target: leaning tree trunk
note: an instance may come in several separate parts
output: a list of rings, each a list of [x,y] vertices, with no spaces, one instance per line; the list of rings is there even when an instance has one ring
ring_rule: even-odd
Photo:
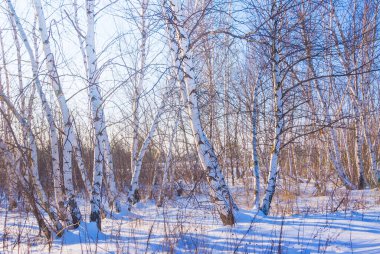
[[[146,22],[147,16],[147,7],[148,1],[145,0],[141,2],[141,21],[140,25],[141,43],[139,46],[139,52],[141,56],[139,60],[139,69],[135,79],[133,99],[132,114],[133,118],[132,127],[133,134],[131,148],[131,168],[132,174],[138,159],[139,136],[140,114],[140,100],[141,92],[143,85],[145,77],[146,70],[147,50],[147,26]]]
[[[33,75],[34,80],[41,100],[44,112],[48,122],[49,126],[51,145],[52,164],[53,170],[53,180],[56,200],[59,207],[64,206],[61,203],[62,198],[61,171],[59,163],[60,159],[59,152],[59,144],[58,131],[54,121],[52,110],[47,100],[44,92],[43,92],[41,83],[39,79],[38,67],[35,59],[33,51],[30,45],[24,30],[22,26],[10,0],[8,0],[8,5],[11,14],[26,48],[30,58],[32,67]]]
[[[75,158],[83,181],[86,189],[87,194],[91,195],[92,189],[92,184],[91,184],[89,176],[82,157],[80,144],[78,140],[76,135],[74,135],[73,145]],[[84,66],[86,73],[88,73],[88,69],[86,51],[84,45],[83,47],[84,41],[84,40],[81,33],[77,30],[76,29],[77,33],[78,42],[80,49]],[[74,18],[73,16],[74,25],[79,27],[78,11],[78,7],[77,0],[73,0],[74,14]]]
[[[304,43],[306,47],[307,60],[308,68],[314,79],[313,82],[315,88],[320,102],[322,107],[326,123],[329,127],[329,133],[332,143],[328,145],[328,153],[329,157],[333,164],[334,168],[340,179],[347,189],[356,189],[357,187],[351,182],[344,169],[344,168],[341,156],[341,152],[339,149],[338,140],[336,131],[333,126],[331,126],[333,122],[329,113],[329,109],[327,100],[324,96],[322,92],[322,88],[318,80],[316,79],[317,75],[316,71],[315,71],[312,59],[311,50],[309,39],[306,32],[306,27],[303,25],[302,30]]]
[[[38,67],[31,47],[28,41],[27,37],[13,6],[10,0],[7,0],[8,6],[14,21],[15,22],[21,37],[28,52],[31,61],[34,80],[42,103],[43,109],[49,124],[51,143],[51,148],[53,164],[53,174],[56,182],[60,182],[59,149],[57,128],[56,128],[51,108],[47,101],[40,82],[38,72]],[[63,228],[59,221],[53,208],[48,204],[48,200],[39,180],[37,158],[37,147],[35,143],[35,139],[29,124],[25,120],[15,109],[10,101],[1,94],[3,100],[13,112],[16,117],[22,126],[27,129],[29,138],[29,145],[31,146],[32,170],[32,176],[33,182],[36,186],[36,190],[39,197],[42,201],[52,220],[56,223],[57,229],[59,231]]]
[[[38,209],[37,202],[38,202],[34,194],[33,186],[28,183],[22,174],[20,168],[17,168],[15,159],[13,154],[9,150],[6,144],[0,139],[0,150],[4,156],[6,166],[14,171],[15,178],[11,180],[18,181],[25,198],[29,204],[32,212],[36,219],[40,230],[44,233],[45,237],[49,240],[51,240],[52,234],[54,232],[51,228],[46,222],[40,209]],[[2,108],[0,112],[4,112]]]
[[[277,36],[278,36],[276,29],[277,29],[278,22],[277,17],[274,22],[275,24],[274,26],[275,28],[272,41],[272,53],[271,57],[272,67],[272,79],[275,98],[274,99],[275,126],[275,130],[271,156],[269,169],[270,169],[269,173],[268,182],[264,198],[260,209],[266,216],[269,212],[271,203],[275,192],[276,186],[277,177],[279,170],[278,160],[280,151],[281,143],[281,136],[283,131],[284,123],[283,95],[282,88],[282,83],[280,75],[279,66],[279,57]]]
[[[367,143],[370,155],[371,161],[371,167],[372,175],[375,181],[376,185],[380,184],[380,171],[377,166],[376,151],[375,147],[376,147],[373,143],[371,139],[371,134],[370,136],[369,128],[366,117],[364,114],[364,112],[362,112],[361,123],[362,123],[362,127],[364,131],[366,143]]]
[[[59,104],[62,116],[64,127],[63,152],[63,170],[65,195],[66,194],[72,220],[74,227],[78,227],[82,218],[81,213],[78,207],[74,190],[72,169],[73,141],[75,138],[73,127],[73,123],[62,88],[55,61],[54,56],[51,50],[50,45],[48,32],[46,26],[46,22],[42,6],[40,0],[35,0],[34,3],[39,23],[39,29],[42,41],[43,41],[43,48],[45,55],[47,67],[51,81],[52,86]]]
[[[183,101],[187,104],[187,108],[191,119],[191,126],[199,158],[204,169],[207,173],[207,179],[212,190],[213,201],[220,216],[222,221],[226,225],[232,225],[235,223],[234,212],[235,205],[228,187],[225,182],[222,172],[219,165],[217,157],[211,144],[205,134],[201,124],[198,105],[197,90],[197,85],[195,81],[194,66],[190,46],[190,38],[176,15],[179,11],[179,6],[173,1],[168,1],[170,2],[166,8],[166,16],[169,33],[170,33],[171,47],[175,60],[175,66],[182,94]]]
[[[349,77],[348,82],[349,89],[350,93],[350,97],[353,105],[354,112],[354,116],[355,138],[354,136],[355,144],[355,157],[356,167],[358,179],[358,183],[357,185],[358,189],[363,189],[368,187],[368,183],[365,177],[364,167],[363,152],[363,134],[361,130],[362,125],[361,124],[361,106],[357,84],[358,86],[358,81],[356,77],[354,77],[354,81],[352,83],[352,77]]]
[[[160,107],[157,112],[149,131],[143,143],[138,155],[133,173],[133,175],[131,181],[131,185],[130,189],[128,193],[127,202],[127,206],[128,210],[131,210],[133,204],[134,204],[139,201],[139,196],[138,192],[139,184],[139,177],[141,172],[142,162],[146,151],[150,143],[157,128],[159,120],[164,111],[165,104],[164,101],[166,99],[164,95],[164,97],[162,103]]]
[[[23,128],[23,130],[27,131],[29,145],[30,151],[30,160],[25,159],[26,163],[24,164],[28,165],[28,161],[30,161],[30,166],[28,166],[29,175],[32,181],[32,187],[36,194],[36,198],[35,202],[40,202],[40,206],[44,209],[54,224],[55,226],[55,231],[59,236],[63,234],[63,228],[60,222],[57,214],[53,206],[52,207],[41,184],[39,176],[38,167],[37,147],[34,135],[29,124],[24,117],[21,116],[7,96],[0,92],[0,100],[3,101],[12,112],[20,124]],[[20,153],[24,153],[23,149],[20,148]],[[8,2],[12,8],[13,10],[13,7],[10,2]],[[1,112],[5,117],[5,114],[2,110]],[[21,175],[21,172],[18,174]]]

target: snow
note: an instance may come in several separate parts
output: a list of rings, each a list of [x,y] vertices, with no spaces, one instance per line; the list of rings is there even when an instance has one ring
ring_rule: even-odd
[[[207,196],[202,195],[178,198],[174,201],[165,201],[163,207],[158,208],[152,200],[143,201],[135,206],[132,213],[126,211],[126,206],[122,207],[124,211],[102,221],[103,232],[98,231],[95,223],[83,222],[76,230],[67,230],[62,238],[55,238],[50,247],[42,237],[36,237],[38,229],[32,215],[22,212],[6,212],[4,201],[0,213],[0,236],[3,241],[0,242],[0,252],[60,253],[223,253],[380,253],[380,212],[379,191],[375,190],[351,191],[335,190],[333,201],[330,195],[315,197],[310,194],[293,199],[293,215],[286,213],[289,200],[281,200],[281,196],[273,201],[277,204],[274,216],[265,216],[261,213],[244,208],[243,200],[238,200],[241,208],[235,215],[237,223],[233,227],[223,226],[213,208],[208,202]],[[90,207],[84,205],[89,201],[81,200],[80,205],[87,222]],[[233,193],[242,191],[237,187]]]

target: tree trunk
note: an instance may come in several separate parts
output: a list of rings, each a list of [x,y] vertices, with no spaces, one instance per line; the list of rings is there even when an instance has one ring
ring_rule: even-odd
[[[94,17],[95,15],[94,10],[95,0],[86,0],[87,22],[86,49],[87,65],[88,93],[91,109],[91,113],[95,135],[94,160],[93,181],[91,203],[91,208],[90,221],[96,222],[99,230],[101,230],[101,190],[103,177],[104,149],[105,141],[104,143],[106,127],[104,120],[102,100],[99,87],[99,74],[97,68],[97,57],[95,51],[95,33],[94,29],[95,23]]]
[[[278,159],[280,151],[281,143],[281,135],[283,130],[284,124],[283,98],[282,87],[282,83],[280,75],[279,66],[279,57],[277,37],[277,31],[275,30],[273,35],[272,44],[272,55],[271,59],[272,65],[272,79],[274,90],[275,95],[274,102],[275,124],[274,140],[273,143],[271,156],[269,170],[268,182],[264,198],[260,209],[265,215],[269,214],[271,202],[275,192],[276,186],[277,177],[279,170]],[[275,29],[277,29],[277,17],[274,22],[275,22]]]
[[[252,155],[254,167],[255,187],[255,192],[254,190],[255,198],[253,208],[255,209],[259,209],[260,203],[260,175],[259,160],[257,148],[257,131],[258,105],[257,101],[258,89],[258,85],[257,83],[254,89],[253,108],[251,117],[252,125]]]
[[[63,228],[58,218],[58,216],[54,208],[50,203],[42,186],[39,179],[38,165],[37,148],[34,135],[28,122],[20,114],[16,109],[11,101],[2,93],[0,93],[0,100],[3,101],[12,112],[15,116],[18,121],[25,131],[27,131],[30,151],[30,160],[24,159],[26,165],[30,162],[30,166],[28,166],[29,175],[32,181],[32,187],[35,192],[37,196],[35,202],[40,202],[41,207],[46,211],[55,226],[55,232],[59,235],[63,235]],[[10,5],[10,9],[14,11],[13,7],[8,0],[8,4]],[[18,148],[22,154],[24,153],[23,149],[18,146]],[[4,117],[6,113],[0,110]],[[18,174],[21,176],[21,172]]]
[[[176,16],[179,11],[178,7],[174,1],[170,1],[166,15],[171,42],[171,47],[175,60],[175,66],[177,70],[177,74],[182,94],[182,98],[186,105],[191,119],[191,126],[199,158],[204,169],[207,173],[207,179],[210,185],[212,191],[213,201],[222,221],[226,225],[232,225],[235,223],[234,212],[235,205],[233,199],[227,186],[220,168],[217,157],[211,144],[205,134],[201,125],[197,94],[197,85],[194,79],[194,67],[190,47],[190,39]]]
[[[40,0],[34,0],[35,7],[39,23],[39,29],[41,38],[43,42],[43,48],[45,55],[47,67],[51,81],[52,86],[59,104],[62,116],[62,120],[64,125],[63,152],[63,171],[64,187],[67,198],[67,202],[70,208],[71,219],[74,227],[78,227],[81,220],[82,216],[77,204],[75,191],[74,190],[72,168],[73,142],[75,138],[73,123],[62,88],[55,61],[54,56],[51,50],[50,45],[48,32],[47,30],[45,17]]]
[[[333,126],[331,126],[333,122],[329,113],[329,109],[326,97],[322,93],[322,88],[321,88],[318,80],[314,79],[313,83],[315,88],[324,113],[326,124],[328,125],[330,137],[333,143],[328,145],[328,154],[340,179],[347,189],[355,189],[357,188],[350,180],[345,172],[341,157],[341,153],[339,149],[338,141],[336,132]],[[307,62],[310,73],[312,74],[314,78],[318,76],[314,68],[311,56],[311,52],[310,43],[306,33],[306,28],[307,27],[303,26],[303,37],[306,48],[306,53],[308,58]]]
[[[47,101],[40,82],[38,72],[38,67],[36,63],[32,49],[14,8],[10,0],[7,0],[8,6],[14,21],[17,27],[21,37],[28,52],[32,66],[33,76],[42,104],[44,112],[49,124],[51,143],[51,152],[52,156],[53,172],[56,190],[58,190],[62,187],[59,185],[60,181],[59,150],[58,137],[57,129],[55,125],[51,108]],[[31,174],[35,188],[39,197],[43,203],[49,215],[56,225],[58,231],[62,231],[62,226],[59,221],[55,212],[48,202],[48,200],[39,180],[37,160],[37,147],[35,143],[35,139],[29,125],[22,116],[18,113],[9,100],[3,95],[1,95],[2,99],[14,113],[21,125],[28,130],[29,142],[32,150],[31,155],[32,162],[31,164],[32,172]],[[57,191],[55,195],[59,195]]]
[[[127,202],[128,210],[131,210],[133,204],[137,203],[138,202],[140,198],[138,193],[139,183],[139,177],[141,172],[142,162],[146,151],[152,139],[157,127],[160,118],[164,111],[165,104],[164,101],[166,96],[164,96],[162,103],[155,117],[148,133],[145,139],[139,152],[133,173],[131,181],[131,185],[130,189],[128,193]]]

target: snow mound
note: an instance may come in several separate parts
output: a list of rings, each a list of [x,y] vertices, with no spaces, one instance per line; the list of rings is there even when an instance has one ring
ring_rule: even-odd
[[[57,238],[56,241],[60,241],[63,243],[68,245],[73,244],[93,243],[97,243],[107,241],[108,238],[107,235],[100,231],[99,231],[95,222],[85,223],[87,222],[82,222],[78,228],[74,230],[67,230],[64,234],[62,238]]]

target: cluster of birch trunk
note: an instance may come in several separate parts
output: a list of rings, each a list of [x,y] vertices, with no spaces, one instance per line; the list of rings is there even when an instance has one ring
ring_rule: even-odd
[[[233,225],[239,208],[230,187],[243,183],[251,192],[251,208],[268,215],[279,184],[284,188],[291,189],[306,181],[313,181],[320,195],[332,185],[354,190],[375,187],[380,183],[379,154],[380,135],[379,50],[379,3],[375,1],[312,1],[294,0],[238,1],[136,0],[102,3],[92,0],[72,0],[68,6],[52,6],[41,0],[24,1],[34,8],[35,17],[30,20],[20,16],[15,1],[6,0],[1,11],[7,23],[0,28],[0,111],[1,115],[0,144],[1,171],[7,176],[0,189],[7,193],[9,209],[17,209],[22,201],[34,215],[41,230],[48,239],[64,234],[65,230],[78,227],[85,217],[80,209],[78,193],[82,193],[89,198],[91,209],[89,219],[101,230],[101,219],[124,210],[130,211],[143,196],[156,198],[158,206],[162,206],[170,196],[170,190],[194,189],[201,182],[207,186],[210,199],[224,225]],[[87,95],[88,116],[85,120],[74,113],[76,106],[70,100],[83,94]],[[82,91],[68,82],[70,74],[86,88]],[[64,56],[67,47],[78,53],[72,61]],[[106,44],[96,45],[99,37],[110,36]],[[43,180],[52,182],[53,193],[49,193]],[[116,35],[109,35],[103,30],[113,26]],[[124,27],[121,33],[117,30],[120,25]]]

